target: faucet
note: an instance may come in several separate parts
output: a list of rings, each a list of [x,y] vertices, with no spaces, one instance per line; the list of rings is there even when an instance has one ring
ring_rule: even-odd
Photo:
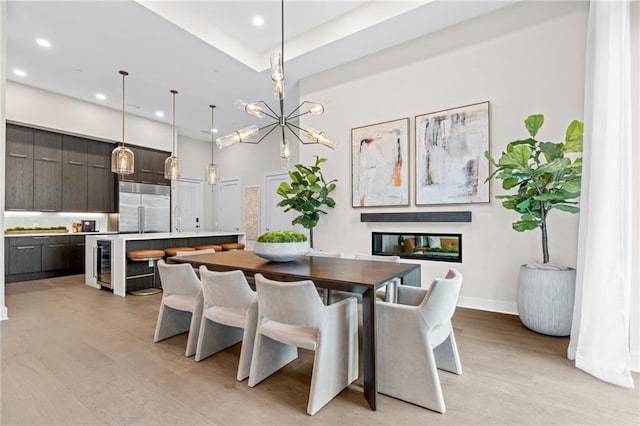
[[[175,205],[173,213],[175,227],[175,231],[177,232],[181,232],[181,223],[180,207],[179,205]]]

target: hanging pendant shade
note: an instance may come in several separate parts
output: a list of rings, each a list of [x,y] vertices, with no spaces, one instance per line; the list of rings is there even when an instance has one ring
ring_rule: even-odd
[[[172,133],[173,137],[172,144],[172,155],[165,160],[164,173],[165,179],[174,180],[179,180],[182,176],[182,161],[177,157],[176,152],[176,138],[175,115],[175,96],[178,92],[175,90],[171,90],[173,98],[173,124]]]
[[[208,184],[212,185],[216,185],[219,178],[217,166],[214,162],[214,146],[215,142],[214,140],[214,136],[217,131],[216,127],[215,129],[214,113],[216,106],[212,104],[208,106],[211,108],[211,134],[212,138],[211,157],[211,163],[207,167],[205,174],[205,177]]]
[[[128,72],[120,69],[119,73],[122,77],[122,135],[121,144],[116,147],[112,152],[111,172],[123,175],[129,175],[134,173],[134,155],[132,151],[125,146],[125,78],[128,74]]]

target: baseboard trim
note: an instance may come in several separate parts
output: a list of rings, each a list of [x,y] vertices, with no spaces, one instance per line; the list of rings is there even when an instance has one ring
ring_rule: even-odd
[[[636,372],[640,372],[640,352],[630,352],[630,362],[629,360],[630,366],[630,370]]]
[[[7,306],[4,306],[0,307],[0,321],[7,320],[8,318],[8,311],[6,307]]]
[[[459,307],[502,313],[516,315],[517,315],[517,304],[513,302],[506,302],[489,299],[470,297],[466,297],[460,296],[458,302]]]

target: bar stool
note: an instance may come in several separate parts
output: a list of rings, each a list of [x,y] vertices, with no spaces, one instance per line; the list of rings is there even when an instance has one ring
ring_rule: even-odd
[[[212,249],[216,251],[214,252],[218,252],[223,251],[223,249],[222,245],[218,245],[212,244],[210,245],[202,245],[194,246],[195,250],[203,250]]]
[[[152,287],[144,289],[132,291],[131,294],[138,296],[143,296],[156,294],[162,292],[162,288],[156,287],[155,272],[156,261],[162,259],[165,254],[163,250],[145,249],[133,250],[127,252],[127,258],[132,261],[136,262],[140,262],[144,261],[148,262],[152,272],[144,274],[135,275],[126,277],[126,280],[153,276]]]
[[[245,246],[245,244],[241,243],[224,243],[222,244],[221,245],[223,250],[225,251],[229,251],[244,250]]]
[[[176,256],[177,252],[180,251],[195,251],[196,249],[192,247],[171,247],[169,248],[165,248],[164,251],[164,255],[168,257]]]

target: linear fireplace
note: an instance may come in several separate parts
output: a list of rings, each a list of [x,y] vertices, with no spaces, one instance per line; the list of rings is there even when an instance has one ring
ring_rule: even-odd
[[[462,263],[462,241],[461,234],[457,234],[439,233],[435,234],[427,233],[405,233],[372,232],[372,254],[377,255],[385,255],[390,256],[394,255],[409,259],[430,260],[453,262]]]

